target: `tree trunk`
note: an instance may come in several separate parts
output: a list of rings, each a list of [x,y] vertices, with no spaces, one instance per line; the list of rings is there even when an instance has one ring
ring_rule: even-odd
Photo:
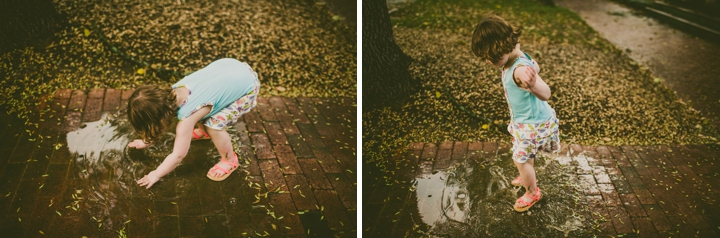
[[[55,8],[53,4],[52,0],[0,0],[0,53],[4,53],[14,49],[22,48],[29,46],[40,45],[52,37],[59,28],[64,20]]]
[[[395,42],[386,1],[384,0],[362,0],[362,7],[363,14],[362,35],[363,49],[362,56],[363,60],[362,83],[363,107],[373,108],[401,102],[408,98],[419,86],[419,82],[411,77],[408,70],[408,66],[413,60],[402,51]]]

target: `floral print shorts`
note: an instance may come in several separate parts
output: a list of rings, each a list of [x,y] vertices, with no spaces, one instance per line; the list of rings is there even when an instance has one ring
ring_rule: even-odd
[[[543,123],[529,124],[515,123],[513,120],[508,126],[508,130],[513,137],[512,148],[513,153],[512,158],[515,161],[519,163],[525,163],[527,160],[535,158],[537,153],[542,150],[549,152],[559,152],[560,148],[559,129],[559,121],[554,114],[549,120]]]
[[[252,91],[247,94],[228,106],[205,120],[204,125],[207,127],[212,128],[218,130],[222,130],[228,125],[234,124],[242,115],[247,113],[253,108],[257,106],[257,97],[259,93],[260,84],[257,80],[256,83]]]

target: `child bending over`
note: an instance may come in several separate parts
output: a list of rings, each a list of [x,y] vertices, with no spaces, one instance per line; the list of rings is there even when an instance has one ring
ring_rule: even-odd
[[[256,100],[260,89],[260,85],[257,75],[248,64],[234,59],[227,58],[218,60],[184,78],[172,86],[172,90],[164,90],[152,85],[139,87],[129,98],[127,109],[129,120],[134,129],[139,133],[142,139],[130,142],[128,146],[139,149],[146,148],[160,137],[164,130],[172,124],[176,117],[178,121],[176,128],[176,136],[172,153],[166,157],[158,167],[138,181],[139,185],[149,188],[161,178],[171,172],[182,160],[186,156],[192,140],[211,139],[221,156],[221,160],[208,171],[207,177],[215,181],[221,181],[228,177],[238,166],[238,156],[234,153],[230,136],[225,128],[237,121],[240,116],[248,112],[257,105]]]

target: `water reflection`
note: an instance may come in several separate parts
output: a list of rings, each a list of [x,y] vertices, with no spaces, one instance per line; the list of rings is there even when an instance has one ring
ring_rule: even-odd
[[[488,236],[505,237],[556,237],[560,236],[581,237],[592,237],[592,221],[586,220],[586,207],[582,193],[577,185],[578,181],[574,174],[573,166],[568,166],[569,155],[544,157],[537,160],[535,164],[540,186],[544,193],[544,198],[526,213],[517,213],[512,208],[514,201],[524,193],[524,189],[510,185],[509,181],[517,176],[517,171],[508,153],[489,158],[481,159],[469,159],[443,171],[421,172],[414,181],[418,212],[424,224],[429,225],[429,229],[425,235],[433,237],[484,237]]]
[[[210,168],[219,157],[210,141],[202,141],[194,142],[184,160],[174,171],[163,178],[149,190],[137,185],[136,180],[155,169],[173,149],[174,135],[170,130],[152,146],[141,150],[126,147],[128,143],[137,137],[128,121],[125,113],[103,114],[101,121],[83,123],[80,129],[70,132],[66,135],[69,152],[73,160],[69,171],[67,193],[63,196],[69,198],[61,205],[79,213],[83,221],[98,222],[97,230],[104,234],[115,234],[128,226],[159,226],[159,216],[177,216],[181,213],[200,215],[214,215],[225,211],[225,202],[220,195],[220,184],[212,183],[204,177],[205,168]],[[251,200],[232,197],[228,197],[227,203],[234,207],[249,208]],[[237,186],[233,185],[237,193],[252,196],[256,191],[249,187]],[[234,179],[241,184],[247,184],[242,173],[238,173]],[[210,200],[199,197],[203,196],[217,196]],[[223,185],[232,186],[228,181]],[[230,134],[237,141],[236,135]]]

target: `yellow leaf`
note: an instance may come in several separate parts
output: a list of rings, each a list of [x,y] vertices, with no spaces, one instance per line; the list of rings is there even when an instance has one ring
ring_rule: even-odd
[[[489,125],[488,124],[484,124],[483,126],[482,124],[482,129],[483,129],[487,130],[489,127]]]
[[[91,32],[87,29],[85,27],[84,32],[84,34],[85,36],[89,36]]]
[[[142,75],[144,75],[145,71],[145,70],[141,68],[142,69],[138,69],[137,71],[137,74]]]
[[[437,91],[436,92],[436,98],[439,98],[441,95],[441,93]]]

